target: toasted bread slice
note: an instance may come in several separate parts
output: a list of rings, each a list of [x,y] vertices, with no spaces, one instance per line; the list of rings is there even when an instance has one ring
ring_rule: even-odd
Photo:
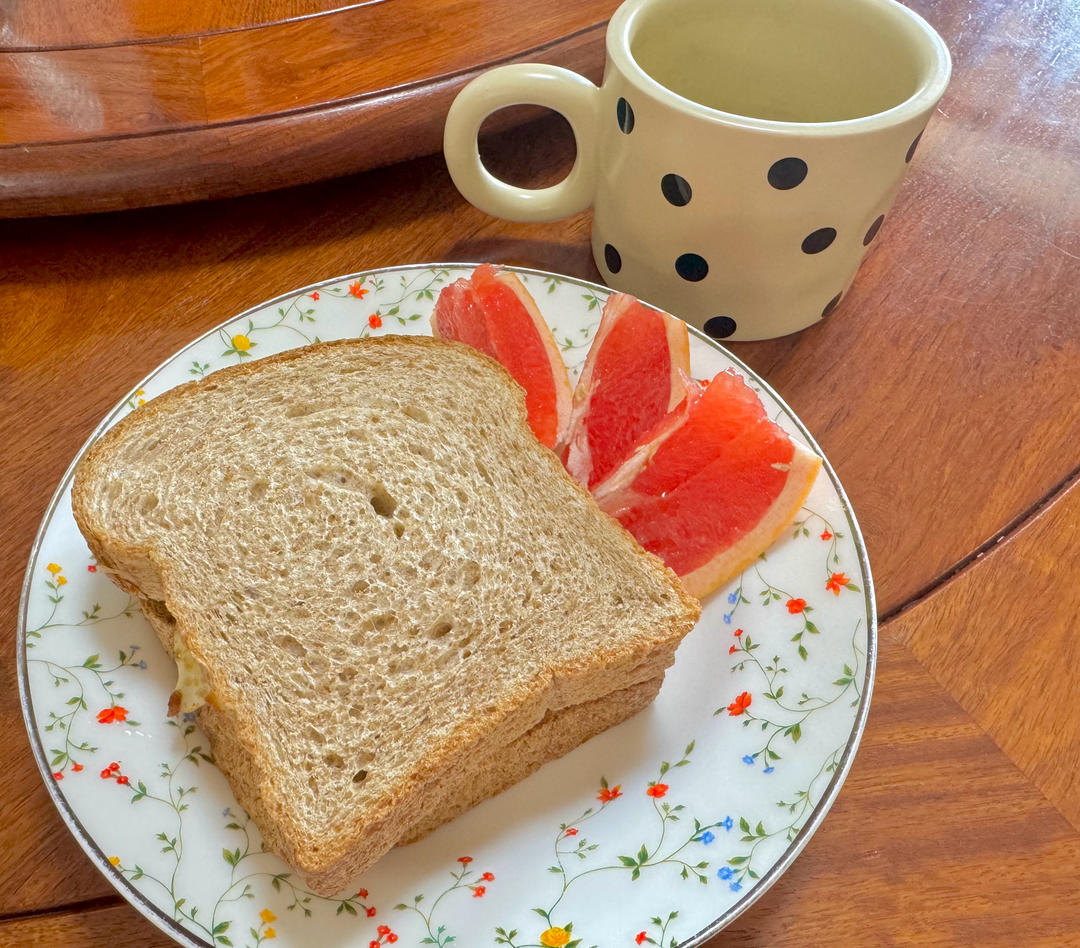
[[[618,700],[626,712],[597,716],[601,728],[646,704],[700,610],[672,573],[602,512],[527,426],[522,391],[496,362],[465,346],[425,338],[388,336],[315,345],[229,368],[166,393],[133,412],[94,444],[78,466],[71,496],[74,516],[95,555],[119,585],[154,603],[147,612],[187,675],[188,707],[207,696],[199,716],[235,793],[272,847],[320,893],[335,893],[397,842],[416,836],[593,733],[583,722],[602,699]],[[502,753],[520,755],[494,774],[491,759]]]

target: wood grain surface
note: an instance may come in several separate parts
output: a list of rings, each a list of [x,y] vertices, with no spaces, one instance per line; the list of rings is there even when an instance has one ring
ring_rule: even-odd
[[[1080,584],[1068,580],[1063,564],[1080,565],[1080,478],[1074,478],[1001,547],[992,553],[993,583],[988,585],[985,558],[975,560],[938,593],[895,621],[895,634],[958,701],[1019,768],[1076,829],[1080,832],[1080,714],[1067,713],[1077,705],[1080,691]]]
[[[455,93],[474,75],[497,64],[536,60],[574,69],[599,82],[603,64],[603,26],[615,5],[609,0],[545,3],[529,8],[487,0],[394,0],[324,7],[320,15],[303,15],[304,0],[278,0],[260,5],[224,4],[117,3],[108,13],[54,0],[30,6],[0,31],[0,217],[98,211],[250,193],[348,173],[439,150],[444,116]],[[103,24],[117,32],[110,40]]]
[[[335,0],[239,0],[230,3],[192,2],[180,4],[117,2],[113,0],[52,0],[47,3],[13,3],[5,7],[7,30],[4,47],[22,51],[129,44],[230,31],[248,30],[309,17],[328,15],[355,7],[375,5],[386,0],[360,0],[354,3]]]
[[[1075,879],[1080,871],[1078,592],[1080,586],[1080,151],[1075,116],[1080,95],[1076,20],[1065,0],[1024,7],[996,0],[915,3],[942,32],[957,61],[954,80],[922,144],[904,188],[851,292],[828,320],[794,337],[731,347],[782,394],[819,440],[846,487],[865,534],[883,618],[879,672],[868,728],[848,782],[818,835],[773,889],[710,945],[1080,945]],[[18,708],[13,652],[19,586],[40,518],[65,467],[102,416],[136,381],[197,335],[251,305],[314,280],[378,266],[441,260],[494,260],[598,279],[588,251],[589,216],[534,226],[489,219],[460,200],[436,156],[329,182],[223,201],[66,219],[0,222],[0,516],[0,725],[11,736],[0,773],[0,944],[168,944],[92,867],[61,823],[35,770]],[[574,154],[565,122],[546,120],[494,134],[484,151],[492,170],[521,184],[551,184]]]

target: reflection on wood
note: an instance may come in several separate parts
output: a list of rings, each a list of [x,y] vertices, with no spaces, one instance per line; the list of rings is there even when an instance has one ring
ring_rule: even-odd
[[[327,15],[195,35],[186,29],[146,42],[117,42],[110,45],[11,49],[23,42],[11,27],[0,54],[0,217],[115,209],[248,193],[349,173],[439,150],[445,114],[456,92],[474,75],[501,62],[538,60],[568,67],[600,81],[604,24],[613,7],[610,0],[542,4],[527,16],[518,7],[490,0],[388,0],[344,7]]]

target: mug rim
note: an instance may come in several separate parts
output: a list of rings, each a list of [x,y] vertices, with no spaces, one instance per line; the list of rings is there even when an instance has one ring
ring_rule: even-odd
[[[629,82],[640,91],[667,106],[689,115],[721,124],[760,131],[825,137],[863,133],[899,125],[923,115],[940,101],[951,77],[951,56],[943,39],[920,14],[895,0],[859,0],[872,7],[896,9],[915,26],[932,55],[933,61],[927,75],[913,94],[890,108],[857,118],[820,122],[798,122],[759,118],[713,108],[676,93],[649,75],[631,53],[631,33],[642,11],[663,0],[624,0],[610,19],[606,37],[607,54]]]

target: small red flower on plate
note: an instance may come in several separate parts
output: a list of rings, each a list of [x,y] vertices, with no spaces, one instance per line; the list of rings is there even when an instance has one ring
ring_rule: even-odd
[[[368,324],[373,329],[377,329],[381,327],[383,323],[382,317],[378,313],[374,313],[368,316]]]
[[[578,834],[578,829],[571,827],[565,830],[565,836],[569,837],[574,836]]]
[[[318,291],[310,293],[310,296],[313,301],[317,301],[320,299],[320,295]]]
[[[608,803],[622,796],[620,784],[610,788],[602,787],[597,794],[597,799],[603,803]]]
[[[59,772],[54,772],[52,775],[55,780],[59,780],[63,779],[63,773],[58,771]]]
[[[362,299],[368,292],[368,289],[363,287],[360,281],[354,281],[349,287],[349,294],[358,299]]]
[[[797,614],[802,612],[806,607],[806,603],[805,599],[799,598],[792,598],[787,601],[786,606],[790,614]]]
[[[844,572],[833,572],[826,584],[826,589],[838,596],[841,589],[849,583],[849,579]]]
[[[481,879],[487,882],[494,881],[495,877],[492,872],[486,872],[482,874]]]
[[[647,937],[646,931],[640,931],[635,937],[635,943],[639,945],[643,944]]]
[[[103,724],[120,723],[125,721],[128,713],[124,707],[117,705],[103,709],[98,713],[97,718],[98,722]]]
[[[462,856],[457,859],[458,862],[464,865],[467,865],[473,861],[472,857],[468,856]]]
[[[390,933],[390,927],[384,924],[377,927],[377,932],[380,936],[384,936]]]
[[[820,536],[821,540],[826,541],[832,539],[833,535],[828,529],[824,529]]]
[[[733,633],[736,638],[740,637],[744,634],[744,630],[740,628],[737,628]]]
[[[667,793],[669,786],[663,783],[656,783],[649,786],[646,791],[647,795],[654,798],[662,798]]]
[[[84,768],[82,764],[72,761],[72,770],[75,772],[81,772]]]
[[[747,692],[743,692],[735,698],[735,699],[728,707],[729,716],[738,716],[743,714],[750,705],[752,701],[752,696]]]
[[[96,573],[97,569],[97,565],[93,564],[87,565],[87,571],[91,573]]]
[[[737,650],[737,646],[735,645],[731,645],[729,649],[729,655],[734,654]]]
[[[376,911],[375,907],[370,907],[366,909],[366,914],[368,918],[376,916]]]
[[[482,886],[476,886],[473,890],[473,898],[479,898],[483,897],[486,892],[486,887],[481,885]]]
[[[111,779],[115,778],[119,785],[129,785],[129,778],[120,772],[120,767],[119,763],[114,761],[101,771],[100,775],[102,779]]]
[[[356,893],[355,898],[359,898],[364,899],[368,897],[368,891],[362,888]]]

